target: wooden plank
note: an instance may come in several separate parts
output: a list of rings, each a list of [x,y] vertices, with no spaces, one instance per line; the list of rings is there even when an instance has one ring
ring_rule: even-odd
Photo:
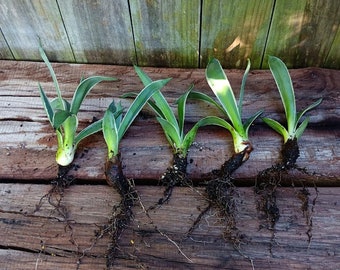
[[[259,0],[250,2],[246,0],[241,1],[237,0],[221,1],[205,0],[203,3],[202,17],[201,50],[202,57],[200,66],[205,68],[210,58],[214,57],[219,59],[225,68],[245,68],[247,64],[247,58],[251,58],[253,68],[260,68],[265,46],[267,34],[270,23],[270,19],[274,1],[270,0]]]
[[[310,66],[318,66],[323,67],[328,54],[333,46],[339,47],[339,43],[334,45],[333,41],[337,33],[340,23],[340,7],[337,0],[325,1],[311,1],[306,0],[302,1],[276,1],[275,9],[273,15],[272,23],[270,29],[265,55],[276,55],[284,60],[288,67],[295,68]],[[262,68],[268,67],[266,56]]]
[[[330,51],[328,55],[324,66],[328,68],[339,69],[340,69],[340,51],[338,50],[340,42],[340,27],[339,27],[336,35],[332,44]]]
[[[88,1],[75,0],[71,1],[58,1],[59,6],[63,19],[72,47],[75,57],[77,63],[106,63],[130,65],[136,63],[135,49],[129,11],[128,1],[123,0],[117,1]]]
[[[49,97],[55,96],[53,86],[46,67],[40,63],[2,61],[3,71],[0,75],[0,120],[0,141],[0,174],[3,179],[53,179],[57,173],[57,167],[54,160],[56,141],[54,133],[47,120],[38,95],[37,82],[41,82]],[[323,103],[311,113],[311,125],[301,139],[300,144],[301,155],[297,163],[311,172],[319,172],[319,177],[315,180],[318,185],[339,185],[339,123],[340,108],[334,105],[340,103],[338,94],[340,82],[339,71],[316,69],[291,70],[298,101],[298,109],[304,107],[321,96],[325,98]],[[137,120],[126,135],[121,145],[126,175],[136,179],[149,179],[158,180],[171,161],[172,156],[171,151],[159,125],[149,111],[145,111]],[[80,77],[94,74],[114,76],[120,78],[118,82],[99,84],[88,96],[80,114],[80,127],[91,122],[93,117],[100,118],[110,102],[126,91],[137,91],[142,88],[131,67],[100,65],[84,65],[54,64],[65,98],[71,98]],[[216,128],[204,128],[199,132],[194,145],[190,150],[188,173],[193,180],[200,180],[213,169],[217,169],[233,152],[231,138],[226,131]],[[274,164],[278,160],[281,141],[279,136],[258,121],[251,129],[250,136],[255,149],[250,159],[235,173],[235,177],[249,185],[253,184],[254,178],[259,171]],[[252,90],[246,93],[244,109],[246,117],[261,108],[265,108],[265,115],[283,121],[283,109],[273,80],[269,71],[253,71],[249,76],[247,87]],[[81,143],[75,163],[82,168],[71,173],[80,179],[104,181],[103,169],[106,153],[106,146],[100,133]],[[146,72],[154,79],[174,77],[164,90],[165,95],[172,103],[190,83],[194,83],[198,89],[210,94],[204,78],[204,70],[145,68]],[[187,126],[205,115],[218,113],[212,108],[195,103],[190,103],[187,108]],[[242,77],[242,71],[227,71],[233,85],[239,85]],[[124,100],[122,104],[127,106],[129,101]],[[308,182],[308,177],[299,175]]]
[[[207,205],[202,188],[175,188],[171,202],[167,204],[149,211],[149,218],[143,210],[141,204],[146,208],[153,206],[161,192],[160,187],[137,186],[142,201],[133,208],[135,216],[133,221],[123,233],[119,243],[121,252],[117,253],[117,258],[115,268],[120,269],[143,267],[153,269],[186,269],[190,268],[201,269],[307,269],[335,269],[340,259],[337,237],[340,233],[338,223],[340,212],[338,207],[339,199],[339,188],[318,188],[318,194],[313,188],[309,189],[312,227],[311,229],[301,208],[302,203],[298,196],[300,188],[277,188],[277,200],[281,215],[275,227],[273,240],[273,231],[260,227],[264,221],[256,208],[257,199],[252,188],[237,188],[236,202],[237,208],[236,225],[243,237],[239,251],[235,250],[231,242],[223,239],[222,235],[226,224],[215,208],[209,210],[191,235],[187,238],[187,233],[197,216]],[[51,188],[47,185],[17,184],[0,184],[0,234],[2,241],[0,248],[0,258],[3,269],[56,269],[60,266],[64,269],[93,269],[94,265],[105,267],[105,256],[109,239],[107,235],[95,242],[95,232],[108,222],[112,206],[117,203],[118,197],[109,186],[72,186],[65,191],[61,204],[69,215],[66,221],[45,199],[37,212],[36,206],[43,195]],[[306,233],[310,228],[312,236],[310,243]],[[315,206],[311,203],[315,199]]]
[[[63,24],[56,1],[52,0],[44,1],[17,0],[13,1],[0,0],[0,11],[2,15],[0,18],[1,29],[16,60],[41,60],[38,50],[40,37],[43,46],[51,61],[74,62],[74,58],[72,52],[65,29],[64,30]]]
[[[200,12],[200,1],[198,0],[151,1],[145,0],[132,0],[130,2],[132,21],[134,33],[138,65],[143,66],[181,67],[198,67],[199,51],[199,34]]]
[[[13,56],[10,50],[2,32],[0,27],[0,59],[2,59],[13,60]]]

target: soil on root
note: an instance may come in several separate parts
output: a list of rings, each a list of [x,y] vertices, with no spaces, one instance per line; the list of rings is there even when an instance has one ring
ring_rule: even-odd
[[[185,186],[190,185],[190,181],[188,180],[186,171],[188,162],[187,163],[187,158],[182,155],[176,153],[173,157],[173,164],[169,167],[168,167],[166,171],[162,176],[160,180],[161,184],[166,187],[163,193],[163,197],[159,199],[157,204],[160,205],[164,204],[164,203],[168,202],[172,194],[172,192],[175,186]]]
[[[134,188],[132,181],[128,180],[124,175],[122,169],[122,164],[120,159],[120,155],[117,156],[106,162],[105,171],[107,183],[111,186],[120,194],[121,198],[119,205],[115,205],[112,211],[112,215],[110,219],[109,224],[105,229],[106,232],[108,232],[111,238],[111,242],[108,249],[107,260],[107,269],[113,269],[115,259],[116,259],[120,250],[119,247],[119,240],[121,235],[124,230],[129,224],[133,218],[132,208],[138,196]]]
[[[233,155],[230,159],[223,164],[220,170],[213,173],[219,175],[214,179],[209,181],[206,188],[206,193],[209,204],[207,208],[203,210],[197,218],[188,232],[187,235],[188,236],[192,233],[199,223],[202,218],[208,210],[212,207],[216,207],[219,211],[222,217],[224,217],[226,221],[226,225],[225,229],[223,233],[225,239],[229,241],[233,244],[234,248],[240,252],[240,245],[244,237],[240,232],[236,225],[236,218],[237,212],[236,201],[235,196],[237,196],[237,192],[236,188],[234,184],[234,180],[231,176],[234,171],[241,166],[244,161],[244,157],[245,153],[243,152],[238,154]]]
[[[66,206],[62,205],[62,201],[64,194],[65,189],[74,183],[75,178],[68,174],[73,170],[77,170],[78,166],[73,164],[66,166],[58,166],[58,173],[56,178],[51,181],[52,188],[40,199],[38,204],[36,205],[35,212],[39,211],[42,205],[45,198],[51,206],[53,206],[58,213],[64,220],[68,220],[68,212]]]
[[[307,174],[306,170],[297,166],[296,162],[299,156],[299,147],[296,139],[292,140],[288,140],[285,144],[282,145],[281,154],[281,162],[278,163],[258,173],[255,183],[255,192],[258,197],[257,204],[258,211],[261,213],[260,218],[263,221],[260,228],[265,228],[272,231],[272,239],[270,245],[270,252],[272,248],[275,236],[275,226],[280,217],[280,210],[277,204],[277,188],[281,186],[281,182],[283,178],[287,178],[289,172],[295,169]],[[308,241],[310,241],[312,237],[311,233],[312,229],[312,222],[309,207],[309,199],[310,193],[304,186],[298,195],[302,203],[301,210],[309,217],[306,217],[306,223],[308,227]],[[293,180],[291,185],[295,186],[294,180]],[[315,198],[312,203],[315,204]]]

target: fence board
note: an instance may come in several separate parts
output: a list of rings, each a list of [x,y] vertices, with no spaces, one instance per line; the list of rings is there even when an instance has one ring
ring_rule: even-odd
[[[39,37],[51,61],[56,61],[73,62],[74,58],[72,52],[65,29],[64,29],[61,17],[56,1],[52,0],[41,1],[17,0],[12,1],[0,0],[0,19],[1,29],[16,60],[41,60],[38,50]]]
[[[93,63],[106,63],[130,65],[136,63],[135,57],[135,53],[131,23],[128,19],[130,17],[128,5],[128,1],[124,0],[114,1],[109,0],[101,1],[96,1],[86,0],[88,1],[76,0],[70,1],[58,0],[59,6],[71,44],[75,56],[76,62]]]
[[[202,21],[201,46],[202,61],[200,66],[205,68],[210,57],[217,57],[225,68],[242,68],[246,66],[247,58],[251,59],[253,68],[260,68],[264,48],[267,34],[270,22],[270,16],[273,4],[272,0],[241,1],[237,0],[220,1],[208,0],[203,0]]]
[[[339,69],[340,67],[339,61],[340,57],[340,52],[339,48],[340,40],[340,27],[338,27],[338,30],[329,53],[326,60],[325,65],[326,66],[329,68]]]
[[[281,58],[289,67],[294,68],[309,66],[325,66],[324,63],[332,46],[340,24],[340,4],[336,1],[328,1],[316,0],[314,1],[305,0],[301,1],[276,1],[275,9],[273,14],[273,18],[268,38],[268,42],[265,55],[275,55]],[[266,60],[263,64],[264,68],[269,67]],[[336,63],[339,69],[339,57]]]
[[[137,55],[138,65],[177,67],[197,67],[199,54],[199,31],[200,9],[200,0],[151,1],[145,0],[130,0],[132,19]]]
[[[0,27],[0,59],[4,59],[11,60],[13,59],[13,56],[8,46]]]

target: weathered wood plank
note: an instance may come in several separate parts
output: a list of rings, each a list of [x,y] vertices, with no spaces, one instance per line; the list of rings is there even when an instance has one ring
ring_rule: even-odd
[[[339,48],[340,40],[340,26],[337,31],[337,33],[335,37],[328,55],[326,60],[325,65],[326,67],[336,69],[340,69],[339,58],[340,60],[340,52],[338,48]]]
[[[60,14],[56,1],[52,0],[44,1],[38,1],[20,0],[10,1],[0,0],[0,10],[1,14],[0,19],[1,29],[16,60],[41,60],[38,50],[40,37],[43,46],[51,61],[74,62],[74,58]]]
[[[38,63],[2,61],[4,67],[0,76],[0,117],[1,121],[0,132],[1,178],[10,179],[51,179],[56,176],[57,168],[54,159],[56,144],[54,133],[47,120],[38,95],[37,84],[40,80],[49,97],[55,96],[52,83],[44,64]],[[325,101],[311,113],[311,125],[300,141],[301,155],[298,161],[299,165],[321,175],[316,180],[318,185],[337,185],[339,178],[338,168],[339,164],[339,122],[340,108],[334,105],[340,102],[339,90],[340,80],[339,71],[316,69],[291,70],[299,108],[304,107],[321,96]],[[172,155],[161,129],[151,114],[146,111],[132,126],[122,142],[121,147],[127,176],[137,179],[149,179],[158,180],[171,161]],[[88,96],[80,114],[81,126],[90,123],[93,117],[100,118],[110,102],[126,91],[138,91],[142,86],[131,67],[92,65],[79,65],[55,64],[54,66],[60,80],[60,85],[66,98],[71,98],[80,77],[95,74],[114,76],[120,78],[118,82],[99,84]],[[195,144],[190,151],[188,172],[192,179],[202,179],[202,175],[219,168],[232,152],[232,144],[230,135],[220,128],[204,128],[198,134]],[[251,129],[250,137],[255,148],[249,161],[235,173],[235,178],[249,180],[248,185],[252,185],[255,175],[278,160],[281,138],[258,121]],[[279,95],[269,71],[253,71],[249,76],[248,90],[244,107],[245,115],[249,116],[260,108],[265,108],[265,115],[283,120],[283,111]],[[82,168],[72,173],[78,178],[83,179],[104,181],[103,169],[106,153],[106,147],[101,135],[99,134],[81,144],[75,163]],[[197,89],[209,93],[204,77],[204,70],[170,69],[144,68],[153,79],[173,77],[173,79],[164,89],[165,96],[172,102],[184,91],[190,83],[195,83]],[[187,106],[187,118],[188,126],[205,115],[218,113],[210,107],[192,103]],[[239,85],[242,77],[242,71],[227,71],[233,85]],[[129,101],[122,101],[124,105],[128,105]]]
[[[204,68],[211,57],[217,57],[225,68],[245,68],[247,64],[247,58],[251,59],[253,68],[260,68],[265,46],[267,34],[270,24],[270,19],[274,1],[270,0],[246,1],[233,0],[229,1],[221,1],[203,0],[202,19],[201,50],[202,60],[200,66]]]
[[[38,92],[38,82],[40,82],[49,97],[55,97],[55,90],[46,66],[42,63],[1,61],[0,86],[0,98],[5,101],[0,103],[2,113],[0,117],[4,118],[24,118],[28,116],[22,103],[23,98],[29,98],[30,102],[26,105],[30,110],[29,119],[36,121],[45,121],[44,114]],[[90,120],[93,111],[100,112],[104,108],[115,98],[120,97],[123,93],[141,90],[143,87],[132,67],[128,67],[105,65],[53,64],[64,98],[71,99],[80,78],[95,75],[103,75],[117,77],[119,82],[103,83],[98,84],[85,101],[85,106],[81,107],[83,111],[90,111]],[[305,68],[307,69],[290,70],[296,94],[297,104],[297,109],[300,110],[318,98],[323,97],[323,103],[311,114],[311,123],[325,125],[339,120],[340,108],[333,104],[340,104],[340,78],[339,71],[314,68]],[[283,109],[275,83],[269,70],[252,70],[248,77],[244,102],[244,118],[248,117],[261,108],[265,109],[264,115],[283,121]],[[211,91],[205,80],[204,69],[186,69],[144,68],[145,72],[154,80],[171,77],[173,79],[161,90],[171,104],[193,83],[197,89],[212,96]],[[193,122],[208,114],[218,114],[219,112],[203,104],[197,104],[190,102],[187,109],[187,122]],[[227,70],[226,72],[237,97],[244,71],[232,70]],[[130,102],[123,101],[126,105]],[[23,109],[22,113],[19,108]]]
[[[5,59],[10,60],[14,59],[12,54],[5,39],[3,34],[0,28],[0,59]]]
[[[198,67],[199,51],[199,41],[200,5],[200,1],[196,0],[150,1],[131,0],[130,2],[132,21],[134,33],[138,65],[143,66],[181,67]]]
[[[131,65],[136,63],[136,59],[132,29],[129,17],[130,17],[129,10],[128,1],[123,0],[117,1],[88,1],[74,0],[72,1],[58,1],[59,6],[66,30],[69,36],[76,62],[81,63],[106,63]]]
[[[310,66],[318,66],[323,67],[332,46],[340,24],[340,7],[338,1],[311,1],[305,0],[303,1],[277,1],[276,3],[266,48],[265,55],[275,55],[283,59],[289,68],[296,68]],[[266,56],[262,67],[268,67]],[[336,68],[340,67],[339,58],[336,65],[332,66]],[[333,44],[339,48],[339,44]]]
[[[120,269],[143,267],[147,268],[206,269],[252,269],[250,259],[253,263],[255,269],[271,269],[275,268],[294,269],[335,269],[340,259],[338,251],[340,247],[336,237],[340,234],[338,223],[340,212],[338,207],[339,199],[339,188],[318,188],[318,195],[313,188],[309,189],[310,195],[310,208],[313,227],[309,227],[301,207],[302,203],[298,196],[299,188],[277,188],[277,200],[282,214],[275,228],[275,239],[272,240],[272,231],[260,227],[262,223],[261,214],[256,210],[257,199],[252,188],[238,188],[236,198],[237,212],[236,217],[237,227],[243,236],[240,251],[244,256],[234,249],[229,241],[222,238],[225,222],[214,207],[208,211],[192,234],[188,238],[186,235],[200,211],[207,206],[202,188],[176,188],[169,203],[149,212],[150,218],[146,216],[139,203],[134,207],[135,219],[123,233],[120,242],[121,253],[117,254],[116,267]],[[105,256],[109,237],[104,237],[95,242],[95,231],[108,222],[112,205],[117,204],[118,196],[109,186],[72,186],[65,191],[61,204],[67,210],[69,223],[45,200],[37,212],[36,207],[41,197],[48,192],[50,187],[46,185],[0,184],[0,234],[2,241],[0,248],[0,259],[8,256],[6,260],[1,260],[3,269],[34,269],[35,264],[40,268],[56,269],[58,266],[64,269],[76,269],[80,257],[79,269],[92,269],[96,263],[99,267],[105,267]],[[160,187],[137,186],[143,206],[147,208],[155,203],[161,191]],[[310,243],[306,233],[310,228],[312,236]],[[314,207],[311,202],[316,198]]]

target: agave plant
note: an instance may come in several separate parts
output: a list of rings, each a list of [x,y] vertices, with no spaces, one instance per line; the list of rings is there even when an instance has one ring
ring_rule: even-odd
[[[270,55],[268,61],[271,72],[275,80],[283,105],[285,112],[287,124],[287,128],[286,128],[276,120],[264,117],[262,120],[277,132],[282,135],[284,144],[287,147],[283,147],[282,153],[284,165],[289,167],[294,165],[299,155],[299,151],[297,141],[302,135],[306,128],[309,122],[309,117],[307,117],[300,123],[301,120],[305,113],[313,109],[322,102],[322,98],[321,98],[300,112],[297,113],[295,96],[292,81],[287,68],[283,61],[278,58]]]
[[[217,103],[213,98],[203,93],[192,91],[190,94],[190,98],[201,100],[209,103],[213,105],[221,111],[226,116],[230,123],[226,120],[221,118],[215,117],[215,124],[226,128],[232,135],[234,146],[234,154],[231,159],[225,165],[229,164],[233,166],[223,166],[223,170],[228,169],[225,173],[229,174],[240,166],[243,162],[247,160],[253,148],[248,135],[249,128],[255,120],[262,113],[262,109],[250,117],[243,123],[242,120],[242,108],[245,84],[250,68],[250,61],[248,60],[247,67],[243,77],[240,92],[239,101],[237,103],[230,83],[221,65],[217,59],[214,58],[210,60],[206,69],[206,77],[207,81],[218,101]]]
[[[123,117],[123,109],[120,103],[116,106],[114,100],[110,105],[106,111],[103,118],[102,125],[103,133],[104,137],[108,150],[106,173],[108,177],[108,184],[115,185],[119,181],[122,176],[122,169],[121,165],[120,156],[119,145],[124,135],[148,100],[152,95],[160,90],[170,79],[165,79],[152,82],[145,87],[137,96]]]
[[[137,195],[132,184],[125,176],[122,169],[122,164],[120,154],[119,145],[124,135],[148,100],[153,94],[161,89],[170,79],[166,79],[153,82],[149,84],[138,94],[136,98],[130,106],[124,116],[123,109],[120,103],[116,105],[114,101],[109,106],[104,115],[102,122],[102,129],[105,141],[108,149],[107,160],[105,166],[106,179],[109,185],[113,186],[121,196],[119,211],[112,222],[112,227],[111,231],[112,243],[109,251],[107,263],[108,267],[112,266],[116,254],[117,242],[122,231],[128,224],[132,216],[132,207],[137,196]]]
[[[210,116],[201,119],[185,134],[184,127],[186,108],[186,102],[193,88],[192,84],[187,91],[176,100],[178,120],[169,104],[162,93],[158,91],[159,92],[154,93],[148,102],[149,105],[156,114],[157,121],[159,122],[170,145],[173,151],[173,162],[171,166],[167,168],[166,172],[162,175],[161,180],[166,187],[164,193],[164,197],[160,199],[158,203],[162,204],[169,200],[175,185],[184,185],[187,181],[187,176],[186,172],[187,166],[187,155],[190,147],[194,141],[199,128],[203,126],[216,124],[219,120],[218,117]],[[153,80],[136,65],[135,68],[136,72],[144,85],[149,85]],[[135,97],[137,93],[127,93],[122,97]]]
[[[78,123],[78,119],[77,115],[81,105],[86,96],[97,83],[104,81],[114,81],[118,79],[112,77],[98,76],[94,76],[81,80],[75,91],[71,103],[62,97],[57,79],[53,69],[42,47],[40,45],[39,50],[41,56],[48,68],[51,76],[53,80],[57,95],[57,97],[50,101],[47,97],[40,84],[38,85],[43,105],[49,120],[52,126],[56,131],[58,146],[56,154],[56,162],[62,166],[68,166],[73,160],[78,144],[87,137],[101,130],[102,126],[101,120],[98,121],[91,124],[82,130],[77,135]]]

